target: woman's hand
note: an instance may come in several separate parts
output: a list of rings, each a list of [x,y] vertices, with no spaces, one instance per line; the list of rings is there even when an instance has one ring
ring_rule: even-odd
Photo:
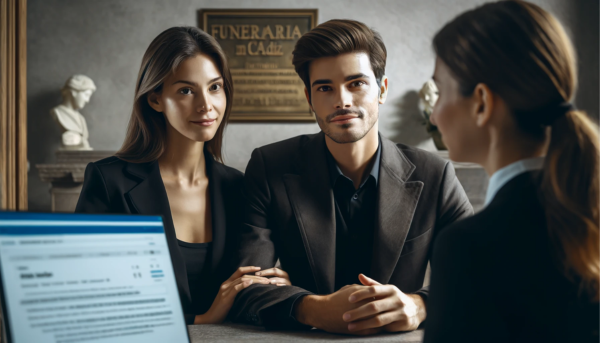
[[[249,275],[244,274],[260,271],[260,267],[248,266],[246,267],[241,267],[227,280],[222,284],[217,295],[210,308],[206,313],[195,317],[194,324],[212,324],[221,323],[226,317],[233,304],[235,298],[238,292],[246,288],[254,283],[267,284],[271,284],[270,279],[261,276]]]
[[[255,275],[263,277],[270,276],[274,276],[269,279],[270,283],[279,286],[290,286],[291,284],[288,273],[278,268],[272,268],[256,272]]]

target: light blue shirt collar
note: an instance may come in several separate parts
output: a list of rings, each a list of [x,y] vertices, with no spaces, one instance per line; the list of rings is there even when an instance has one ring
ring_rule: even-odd
[[[493,199],[499,190],[507,183],[515,177],[526,172],[536,170],[541,170],[543,167],[544,157],[536,157],[534,158],[524,159],[513,163],[495,172],[492,176],[489,181],[485,202],[486,207]]]

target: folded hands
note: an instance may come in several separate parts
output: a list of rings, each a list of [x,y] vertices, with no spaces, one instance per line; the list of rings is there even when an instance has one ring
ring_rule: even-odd
[[[297,305],[294,313],[298,321],[304,324],[310,325],[329,332],[362,335],[374,334],[383,331],[391,332],[415,330],[425,319],[426,315],[425,305],[421,296],[414,294],[405,294],[393,285],[382,285],[376,281],[361,274],[358,278],[363,285],[347,285],[336,292],[328,295],[309,295],[302,298]]]

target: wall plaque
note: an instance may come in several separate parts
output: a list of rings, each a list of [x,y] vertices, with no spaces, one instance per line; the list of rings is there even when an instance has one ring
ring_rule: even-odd
[[[314,9],[308,10],[239,10],[205,9],[198,12],[199,27],[211,35],[219,42],[228,58],[234,84],[234,94],[233,105],[230,121],[315,121],[304,95],[304,84],[295,72],[292,63],[292,52],[298,39],[316,25],[318,11]]]

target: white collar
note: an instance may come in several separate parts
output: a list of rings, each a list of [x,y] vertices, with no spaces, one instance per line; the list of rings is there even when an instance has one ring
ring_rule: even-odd
[[[515,177],[523,173],[534,170],[539,170],[543,168],[544,161],[544,157],[535,157],[517,161],[495,172],[492,176],[489,181],[485,202],[486,207],[493,199],[497,193],[504,185]]]

